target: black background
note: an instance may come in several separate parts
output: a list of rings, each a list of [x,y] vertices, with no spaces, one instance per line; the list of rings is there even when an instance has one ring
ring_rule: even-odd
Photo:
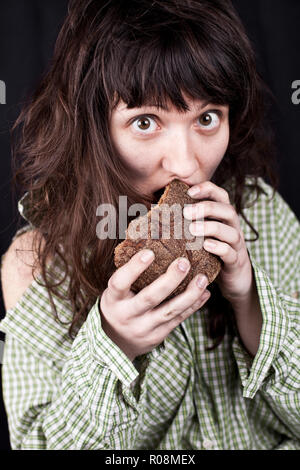
[[[0,106],[0,257],[6,250],[16,229],[16,201],[12,200],[10,185],[11,172],[10,137],[9,131],[20,110],[22,103],[30,91],[34,89],[51,58],[56,38],[67,11],[67,0],[0,0],[0,79],[6,83],[6,104]],[[298,140],[300,136],[300,106],[292,103],[292,83],[296,80],[300,80],[300,0],[232,0],[245,25],[256,52],[258,68],[275,96],[276,100],[270,113],[270,119],[276,133],[281,181],[279,191],[295,213],[300,219],[300,199],[299,195],[300,157]],[[7,423],[2,401],[0,405],[0,450],[9,449]],[[4,316],[2,296],[0,296],[0,318]],[[0,340],[5,338],[1,333]]]

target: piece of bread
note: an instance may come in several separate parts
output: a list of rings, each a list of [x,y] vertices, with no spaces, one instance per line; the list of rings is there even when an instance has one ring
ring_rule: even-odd
[[[221,268],[221,263],[219,257],[207,252],[201,245],[200,249],[187,249],[188,244],[196,242],[196,238],[189,233],[189,238],[185,237],[182,210],[186,204],[195,204],[196,200],[187,195],[188,185],[178,180],[174,180],[164,188],[165,189],[157,204],[145,215],[137,218],[130,222],[126,231],[126,238],[115,248],[114,255],[114,263],[117,268],[121,267],[131,259],[134,254],[143,249],[152,249],[155,255],[155,259],[131,286],[131,290],[136,293],[151,283],[165,272],[174,259],[181,257],[185,257],[190,260],[191,267],[188,273],[184,279],[166,299],[169,299],[179,294],[185,290],[188,284],[197,274],[201,273],[206,275],[210,284],[216,278]],[[178,212],[170,213],[169,207],[177,203],[177,207],[181,212],[182,218],[180,224],[181,231],[180,234],[181,239],[176,235],[175,224],[178,230],[178,223],[180,220],[177,216]],[[164,218],[164,212],[167,216]],[[167,234],[168,237],[163,236]]]

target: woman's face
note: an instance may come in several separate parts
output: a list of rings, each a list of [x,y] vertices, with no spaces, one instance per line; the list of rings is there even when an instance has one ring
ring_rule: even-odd
[[[171,103],[166,110],[151,106],[128,109],[125,103],[121,101],[112,113],[110,124],[110,131],[115,146],[122,157],[137,173],[137,177],[133,182],[135,188],[149,195],[160,189],[177,177],[191,186],[211,179],[226,151],[229,140],[229,107],[200,101],[190,100],[185,97],[190,109],[184,113],[178,112]]]

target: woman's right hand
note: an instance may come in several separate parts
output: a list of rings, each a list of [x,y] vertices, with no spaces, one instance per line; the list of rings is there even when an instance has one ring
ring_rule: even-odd
[[[108,282],[108,287],[102,294],[100,303],[102,327],[106,334],[128,357],[132,361],[139,355],[147,353],[156,347],[168,336],[171,331],[198,309],[204,305],[210,296],[210,292],[205,289],[208,282],[206,277],[201,274],[196,276],[189,284],[184,292],[165,302],[161,303],[181,282],[189,272],[190,264],[186,258],[178,258],[171,263],[166,272],[149,285],[136,294],[131,291],[131,286],[143,271],[147,269],[154,259],[154,253],[150,250],[142,250],[134,255],[128,262],[114,272]],[[153,254],[145,262],[142,255]],[[204,280],[202,287],[197,285],[197,280]],[[183,270],[185,263],[187,270]]]

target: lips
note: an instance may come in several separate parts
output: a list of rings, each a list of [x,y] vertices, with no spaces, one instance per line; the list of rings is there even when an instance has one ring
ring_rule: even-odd
[[[182,182],[188,185],[188,186],[192,186],[196,183],[193,183],[189,181],[183,180],[179,180]]]

